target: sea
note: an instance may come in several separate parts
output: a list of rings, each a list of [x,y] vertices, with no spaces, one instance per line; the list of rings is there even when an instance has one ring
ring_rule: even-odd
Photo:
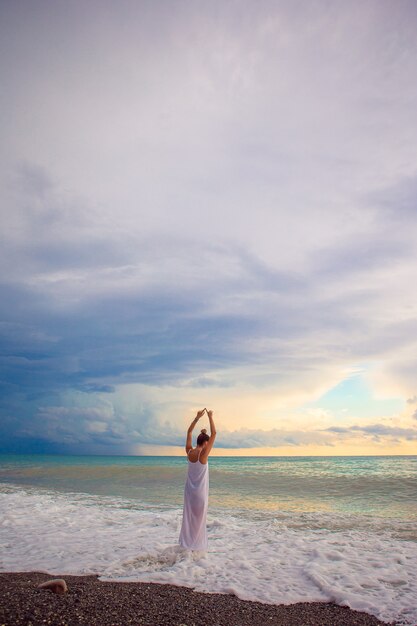
[[[98,574],[102,580],[154,582],[186,586],[204,592],[232,593],[243,599],[275,604],[314,601],[331,601],[373,614],[383,621],[395,621],[400,624],[417,624],[417,456],[327,457],[209,457],[210,493],[208,519],[209,550],[204,553],[184,551],[178,545],[187,463],[186,457],[0,455],[0,571],[43,571],[52,574]]]

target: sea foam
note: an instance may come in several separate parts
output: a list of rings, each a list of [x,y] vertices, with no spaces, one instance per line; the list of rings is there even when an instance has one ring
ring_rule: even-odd
[[[151,507],[127,500],[78,494],[63,494],[3,485],[0,491],[0,567],[2,571],[44,571],[54,574],[99,574],[103,580],[157,582],[191,587],[199,591],[232,593],[243,599],[279,604],[306,601],[332,601],[371,613],[385,621],[397,620],[409,625],[417,622],[415,563],[417,559],[417,543],[412,540],[412,526],[405,524],[357,517],[347,520],[332,514],[282,514],[278,516],[244,518],[212,510],[208,517],[209,549],[207,553],[191,553],[181,550],[177,543],[182,513],[180,509]]]

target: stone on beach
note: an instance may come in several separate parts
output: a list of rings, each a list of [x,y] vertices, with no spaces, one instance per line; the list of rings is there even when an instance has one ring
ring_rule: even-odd
[[[65,594],[68,590],[67,584],[64,579],[52,579],[38,585],[38,589],[47,589],[51,591],[56,594]]]

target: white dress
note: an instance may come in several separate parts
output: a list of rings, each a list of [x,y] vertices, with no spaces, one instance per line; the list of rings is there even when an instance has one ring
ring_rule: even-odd
[[[207,550],[208,543],[206,521],[208,503],[209,483],[208,462],[204,464],[200,462],[200,452],[197,462],[191,462],[188,457],[188,469],[187,478],[184,491],[184,505],[182,525],[179,540],[180,545],[184,548],[192,550]]]

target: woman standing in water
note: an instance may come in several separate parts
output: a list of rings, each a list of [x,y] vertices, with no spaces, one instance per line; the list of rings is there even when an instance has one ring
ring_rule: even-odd
[[[208,504],[209,481],[208,468],[208,457],[214,444],[216,433],[213,417],[213,411],[207,411],[210,424],[210,437],[204,428],[198,436],[196,448],[192,448],[192,433],[196,424],[207,409],[199,411],[188,429],[185,449],[188,457],[188,470],[184,493],[184,505],[182,526],[179,539],[180,545],[184,548],[192,550],[207,550],[208,541],[207,536],[206,519]]]

